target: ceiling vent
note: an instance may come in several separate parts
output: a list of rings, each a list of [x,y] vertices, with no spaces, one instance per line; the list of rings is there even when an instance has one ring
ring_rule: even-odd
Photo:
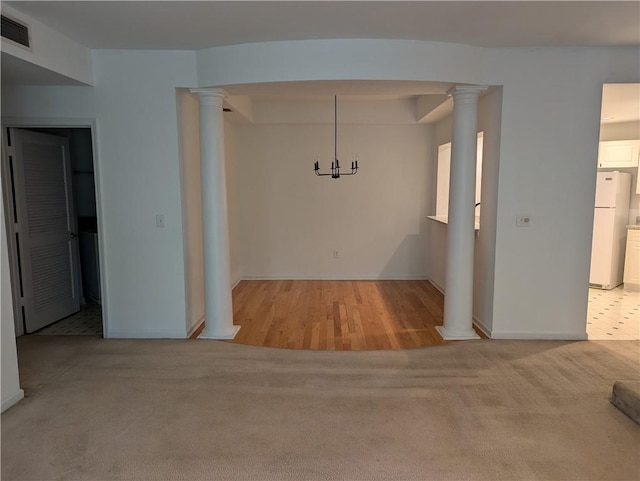
[[[30,48],[29,30],[28,26],[22,24],[17,21],[3,15],[1,15],[1,36],[28,48]]]

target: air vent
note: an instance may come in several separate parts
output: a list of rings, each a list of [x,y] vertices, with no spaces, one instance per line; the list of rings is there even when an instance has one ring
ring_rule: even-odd
[[[28,27],[6,16],[2,15],[1,18],[1,36],[26,47],[30,47],[29,32]]]

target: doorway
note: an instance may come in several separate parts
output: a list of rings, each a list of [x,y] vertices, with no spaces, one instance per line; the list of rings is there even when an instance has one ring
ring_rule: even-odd
[[[605,84],[603,88],[597,176],[587,312],[587,333],[590,340],[640,340],[640,270],[637,258],[640,243],[632,240],[640,234],[640,184],[638,180],[638,165],[640,158],[640,84]]]
[[[16,337],[25,334],[102,336],[104,331],[96,196],[92,127],[24,126],[19,128],[3,126],[3,173],[8,239],[12,283]]]

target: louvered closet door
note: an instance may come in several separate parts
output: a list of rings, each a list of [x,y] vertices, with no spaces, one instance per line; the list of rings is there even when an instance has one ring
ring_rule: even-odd
[[[72,198],[71,174],[68,141],[64,138],[17,129],[11,129],[11,139],[15,154],[14,163],[15,187],[18,224],[20,267],[26,332],[30,333],[78,311],[80,298],[78,251],[75,214]]]

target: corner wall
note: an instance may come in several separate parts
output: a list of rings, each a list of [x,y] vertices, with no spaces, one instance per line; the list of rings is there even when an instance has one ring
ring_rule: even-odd
[[[186,331],[189,336],[204,319],[204,295],[202,216],[199,139],[199,109],[198,100],[186,89],[178,88],[176,92],[177,110],[178,141],[180,156],[180,174],[181,188],[183,235],[185,282]]]
[[[498,190],[500,166],[500,152],[502,125],[502,87],[495,87],[480,99],[478,114],[478,130],[484,132],[483,145],[483,156],[481,190],[480,221],[480,230],[476,241],[474,261],[474,317],[486,333],[491,333],[493,328],[494,284],[498,201]]]
[[[0,191],[0,214],[1,218],[0,235],[0,295],[1,353],[1,411],[3,412],[21,400],[24,396],[24,391],[20,389],[18,371],[13,312],[12,295],[5,223],[5,213],[3,203],[4,193]]]
[[[241,244],[241,240],[239,237],[239,226],[241,221],[238,210],[238,205],[241,200],[237,191],[237,169],[236,136],[237,124],[225,120],[224,124],[225,160],[226,185],[227,189],[227,204],[229,228],[230,264],[230,282],[233,287],[242,279]]]

